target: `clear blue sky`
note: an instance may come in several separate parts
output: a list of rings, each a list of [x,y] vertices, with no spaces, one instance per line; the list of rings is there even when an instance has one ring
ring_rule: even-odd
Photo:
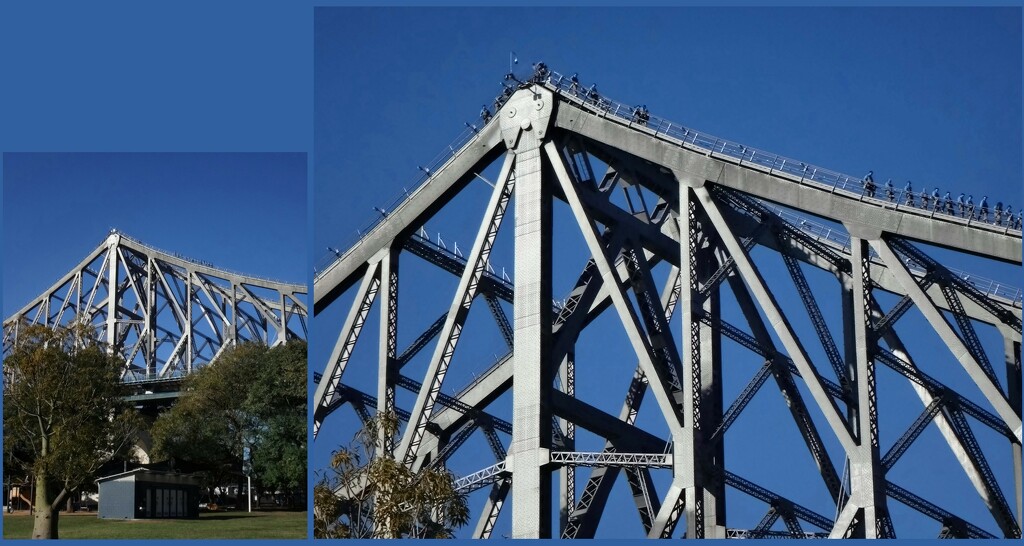
[[[81,261],[114,228],[148,244],[232,270],[297,283],[305,283],[307,159],[304,153],[219,154],[215,153],[16,153],[4,155],[4,317],[17,311]]]
[[[497,93],[513,50],[522,67],[541,59],[557,72],[579,72],[581,81],[626,104],[644,103],[656,115],[751,146],[857,176],[873,169],[876,180],[968,193],[1022,206],[1021,180],[1021,14],[1019,9],[614,9],[374,9],[318,9],[315,19],[313,259],[318,260],[329,246],[341,246],[396,195],[419,180],[417,166],[429,163]],[[731,469],[832,517],[824,491],[776,390],[770,380],[727,436],[727,460]],[[992,531],[996,527],[936,432],[929,430],[889,475],[894,481]],[[616,414],[635,361],[615,320],[601,320],[578,355],[578,387],[596,406]],[[454,281],[404,260],[405,283],[438,288],[428,291],[404,289],[401,300],[411,325],[400,325],[399,350],[447,306]],[[879,368],[884,451],[922,409],[902,379]],[[464,336],[444,389],[450,393],[502,351],[493,326]],[[899,324],[906,341],[936,376],[963,386],[965,378],[936,336],[910,336],[926,324],[915,311]],[[474,183],[456,209],[430,226],[468,249],[488,188]],[[626,486],[619,480],[598,537],[636,537],[640,528]],[[347,308],[347,299],[314,321],[311,368],[322,369]],[[312,468],[322,467],[329,450],[350,438],[354,413],[346,409],[331,417],[313,448]],[[373,392],[365,369],[373,367],[377,318],[372,315],[345,379]],[[726,405],[757,367],[756,357],[727,347]],[[940,526],[893,501],[889,503],[901,537],[934,537]],[[767,507],[729,490],[731,526],[754,527]],[[947,263],[1020,286],[1020,268],[964,260]],[[1006,447],[1001,443],[989,460],[1012,502],[1012,472]],[[1000,339],[987,331],[982,338],[997,369],[1002,369]],[[489,463],[486,456],[451,461],[456,472],[466,473]],[[640,421],[652,431],[664,430],[649,399]],[[817,419],[838,467],[844,463],[826,426]],[[837,318],[835,291],[821,298],[827,317]],[[805,344],[823,371],[828,369],[812,336]],[[764,267],[772,283],[788,283],[777,265]],[[821,275],[808,271],[814,287],[835,288]],[[511,267],[509,250],[496,247],[495,258]],[[803,309],[790,296],[786,313],[800,315]],[[502,517],[495,536],[508,532],[508,514]],[[469,319],[487,323],[483,304]],[[498,413],[510,413],[507,396],[496,404]],[[575,276],[578,261],[555,276]],[[981,442],[992,442],[992,435],[976,427]],[[582,253],[568,245],[566,254],[582,260]],[[964,393],[980,401],[973,386],[964,386]],[[480,453],[487,453],[484,442],[471,440]],[[408,373],[422,380],[422,366]],[[934,477],[951,476],[944,486]],[[593,442],[579,449],[601,449]],[[665,478],[656,478],[662,494]]]

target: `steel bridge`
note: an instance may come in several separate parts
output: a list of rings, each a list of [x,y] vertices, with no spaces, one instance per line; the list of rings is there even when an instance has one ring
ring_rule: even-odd
[[[987,219],[901,194],[876,197],[856,178],[720,139],[583,90],[572,80],[550,71],[521,81],[480,129],[472,126],[451,151],[424,169],[424,182],[384,210],[354,243],[317,270],[314,282],[314,314],[352,302],[344,319],[333,326],[334,348],[316,378],[314,436],[347,422],[330,414],[347,405],[364,421],[375,412],[395,412],[405,424],[398,442],[382,449],[414,468],[446,464],[475,435],[483,435],[492,454],[469,453],[480,469],[457,480],[460,491],[490,490],[477,515],[474,537],[489,537],[510,493],[512,537],[593,537],[618,474],[625,473],[645,536],[701,538],[816,537],[894,537],[901,524],[890,515],[892,500],[935,520],[935,534],[945,537],[994,537],[987,529],[956,515],[959,506],[942,506],[892,482],[887,474],[933,424],[993,519],[985,524],[1004,537],[1021,537],[1021,286],[1000,284],[946,266],[934,249],[1020,266],[1020,225]],[[813,484],[790,484],[790,491],[771,491],[729,470],[724,449],[727,432],[769,380],[777,387],[831,502],[807,507],[786,497]],[[576,395],[576,341],[605,313],[619,320],[637,360],[617,415]],[[420,258],[459,279],[448,309],[405,348],[398,348],[400,255]],[[482,218],[469,250],[456,252],[427,235],[424,226],[491,166],[501,166],[487,205],[471,216]],[[497,363],[476,367],[468,384],[443,386],[473,304],[483,298],[506,344]],[[880,365],[909,386],[918,417],[888,446],[880,440],[876,380]],[[555,293],[552,262],[555,202],[584,240],[588,256],[569,293]],[[723,395],[723,373],[735,373],[721,358],[727,341],[750,352],[761,365],[733,400]],[[726,487],[764,503],[766,512],[757,525],[738,526],[726,519]],[[915,357],[899,320],[914,308],[936,341],[939,356]],[[490,257],[507,212],[514,212],[513,275],[495,273]],[[765,275],[767,256],[779,261],[799,302],[800,318],[781,301],[780,280]],[[668,435],[650,433],[637,420],[643,399],[652,397]],[[577,429],[602,439],[604,450],[584,452],[575,448]],[[402,368],[428,347],[424,377],[411,377]],[[379,318],[376,343],[359,337],[375,308]],[[372,377],[376,392],[356,388],[353,367]],[[988,462],[1000,448],[1012,453],[1012,470]],[[1004,351],[992,357],[980,339],[1001,337]],[[808,274],[831,277],[832,290],[813,289]],[[352,358],[357,343],[377,346],[375,357]],[[584,374],[619,366],[623,362],[587,362]],[[960,383],[943,382],[951,367],[970,379]],[[1004,491],[997,477],[1012,473],[1016,491]],[[671,473],[667,487],[655,488],[654,472]],[[727,301],[743,322],[730,323],[722,310]],[[830,319],[821,302],[826,297],[842,318]],[[399,389],[415,395],[412,403],[399,405]],[[578,472],[590,472],[577,487]]]
[[[192,372],[214,362],[225,349],[240,342],[255,341],[272,346],[307,336],[306,287],[217,268],[209,263],[155,248],[113,229],[97,248],[38,297],[3,322],[3,346],[5,355],[17,344],[19,331],[30,325],[42,325],[54,328],[82,322],[93,326],[99,341],[123,357],[122,381],[138,387],[137,401],[175,395],[180,380]]]

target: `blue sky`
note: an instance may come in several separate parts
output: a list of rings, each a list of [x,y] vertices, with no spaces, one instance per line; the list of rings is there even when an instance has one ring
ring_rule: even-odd
[[[299,153],[220,154],[216,153],[16,153],[4,155],[4,317],[17,311],[81,261],[114,228],[148,244],[232,270],[297,283],[305,283],[306,155]]]
[[[522,68],[540,59],[559,72],[578,72],[584,86],[595,82],[602,93],[628,104],[643,103],[658,116],[738,142],[859,177],[872,169],[877,180],[966,193],[1018,206],[1023,203],[1021,186],[1021,18],[1019,9],[730,9],[664,8],[378,9],[318,9],[315,19],[313,261],[324,256],[327,246],[344,248],[375,214],[421,178],[417,168],[430,162],[494,99],[513,50]],[[727,437],[727,460],[733,469],[830,516],[819,478],[803,469],[810,462],[770,381]],[[935,430],[928,431],[890,475],[893,480],[991,530],[991,520]],[[635,362],[614,319],[601,319],[578,356],[579,386],[603,409],[615,414]],[[444,275],[402,262],[407,282],[437,290],[399,290],[411,326],[399,326],[400,350],[447,305],[455,283]],[[879,371],[884,450],[922,410],[902,379]],[[444,389],[447,393],[502,353],[495,328],[485,326],[464,336]],[[427,226],[468,250],[488,187],[473,183],[452,209]],[[322,369],[348,306],[349,297],[314,321],[311,368]],[[599,530],[599,537],[636,537],[639,527],[627,490],[620,484],[607,509],[614,515]],[[919,360],[936,363],[935,375],[960,386],[965,380],[946,351],[936,350],[937,337],[906,340]],[[344,409],[330,419],[313,450],[312,468],[321,467],[328,450],[349,439],[354,413]],[[356,364],[374,362],[376,314],[372,314],[345,378],[372,391],[372,383]],[[939,526],[890,501],[900,537],[933,537]],[[959,258],[947,264],[1020,286],[1020,268]],[[727,405],[752,372],[749,355],[726,348],[731,371],[725,387]],[[766,507],[731,494],[730,521],[739,527],[756,525]],[[1012,494],[1009,460],[998,451],[990,460],[1006,490]],[[983,341],[996,363],[1003,352],[998,336],[983,332]],[[583,258],[571,235],[565,235],[563,263]],[[471,471],[490,463],[484,458],[451,462],[457,473]],[[905,338],[926,324],[912,313],[900,324]],[[640,420],[656,432],[658,417],[650,401]],[[825,316],[836,318],[835,293],[821,296]],[[512,264],[499,236],[494,263]],[[556,278],[572,278],[579,265],[557,266]],[[828,279],[809,271],[813,286],[828,287]],[[765,265],[772,282],[785,270]],[[507,513],[495,534],[508,533]],[[809,350],[827,370],[810,339]],[[486,323],[485,310],[470,318]],[[943,487],[933,476],[951,476]],[[844,460],[829,446],[838,467]],[[975,427],[980,440],[993,440]],[[799,314],[799,303],[785,311]],[[831,436],[819,419],[822,436]],[[409,375],[422,379],[420,367]]]

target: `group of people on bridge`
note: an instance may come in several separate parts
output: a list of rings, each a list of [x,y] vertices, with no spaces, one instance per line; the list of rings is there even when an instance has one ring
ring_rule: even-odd
[[[1022,226],[1022,210],[1018,210],[1015,216],[1011,205],[998,202],[991,209],[986,195],[975,205],[973,195],[961,193],[954,201],[949,191],[940,196],[940,190],[936,186],[930,194],[926,188],[922,189],[915,200],[915,193],[909,179],[901,192],[899,200],[891,178],[884,185],[884,198],[893,203],[901,201],[904,205],[993,224],[1019,230]],[[869,171],[862,180],[863,193],[866,197],[877,198],[878,189],[873,177],[873,171]]]
[[[1017,211],[1015,216],[1011,205],[998,202],[990,208],[987,196],[983,196],[976,207],[972,195],[962,193],[954,200],[948,191],[942,195],[936,186],[930,194],[925,188],[916,195],[909,179],[898,197],[891,178],[883,186],[884,198],[893,203],[900,202],[904,205],[983,222],[1018,230],[1022,229],[1022,215],[1024,208]],[[527,82],[520,82],[512,73],[506,74],[502,93],[495,98],[493,106],[495,113],[511,97],[516,89],[507,82],[516,81],[521,84],[534,83],[542,83],[548,79],[551,73],[544,61],[533,64],[533,73]],[[573,73],[569,80],[568,92],[599,107],[609,104],[598,93],[595,83],[584,91],[580,85],[578,73]],[[873,171],[869,171],[862,180],[863,196],[878,199],[878,188],[873,177]],[[631,120],[641,125],[647,125],[651,117],[645,104],[633,107]],[[481,107],[480,118],[487,124],[493,116],[486,104]]]

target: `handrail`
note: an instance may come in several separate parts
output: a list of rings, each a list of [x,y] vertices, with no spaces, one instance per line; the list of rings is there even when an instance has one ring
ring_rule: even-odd
[[[761,201],[761,203],[790,224],[819,241],[824,240],[842,248],[844,252],[849,252],[850,236],[844,231],[826,226],[782,208]],[[1021,288],[1006,283],[993,280],[954,268],[946,268],[953,274],[972,285],[980,292],[986,296],[996,296],[1009,301],[1020,308],[1024,292]],[[927,272],[913,265],[908,265],[908,269],[919,277],[923,276]],[[872,248],[870,255],[875,255]]]
[[[569,100],[587,108],[625,120],[634,128],[642,128],[656,138],[673,139],[679,144],[711,156],[732,158],[741,165],[767,170],[771,174],[794,178],[800,183],[814,186],[883,207],[999,233],[1021,236],[1021,229],[1012,226],[1013,218],[1008,215],[1006,225],[993,223],[975,218],[975,212],[980,212],[980,206],[967,207],[961,212],[958,204],[924,192],[917,194],[893,188],[891,198],[884,187],[876,186],[872,194],[866,191],[862,179],[723,139],[644,112],[641,121],[636,108],[596,93],[590,98],[584,88],[560,73],[549,71],[541,81],[534,80]],[[336,247],[318,261],[314,269],[314,283],[347,255],[394,210],[420,190],[445,163],[458,156],[465,146],[479,134],[477,127],[468,125],[465,130],[424,169],[412,191],[405,189],[386,206],[376,210],[377,214],[341,247]],[[958,275],[986,295],[995,295],[1019,304],[1022,299],[1022,289],[950,268],[951,272]],[[845,247],[849,245],[849,235],[772,206],[778,214],[797,219],[794,223],[815,237],[828,239]],[[885,198],[874,197],[875,193],[885,194]],[[526,76],[511,79],[528,81]]]
[[[679,144],[710,156],[732,158],[741,165],[766,170],[772,175],[785,174],[801,183],[815,186],[833,193],[842,193],[879,206],[944,220],[1005,234],[1021,235],[1021,229],[980,219],[982,208],[975,204],[967,217],[961,214],[956,202],[939,197],[933,199],[930,193],[909,193],[893,188],[892,197],[878,198],[873,194],[886,194],[886,188],[877,184],[871,193],[866,191],[862,179],[747,146],[692,129],[646,112],[641,115],[638,109],[596,93],[592,95],[561,74],[551,71],[541,83],[562,96],[602,115],[611,115],[628,122],[633,128],[643,128],[657,138],[672,138]],[[931,206],[914,206],[923,198],[932,202]],[[994,208],[988,206],[984,213],[994,212]]]
[[[419,168],[422,173],[416,180],[412,186],[412,191],[405,187],[382,208],[375,208],[375,214],[364,225],[363,229],[357,229],[356,233],[341,241],[340,246],[328,247],[328,252],[322,255],[314,265],[314,283],[322,277],[358,245],[371,232],[380,225],[387,216],[404,202],[421,190],[434,176],[438,172],[442,170],[444,165],[459,156],[469,143],[478,137],[480,130],[474,126],[468,125],[463,131],[427,165]]]
[[[299,286],[306,287],[301,283],[295,283],[263,276],[246,273],[214,265],[208,262],[185,256],[176,252],[165,250],[143,242],[122,232],[111,230],[121,237],[148,250],[170,256],[191,263],[230,275],[271,282],[277,284]]]

